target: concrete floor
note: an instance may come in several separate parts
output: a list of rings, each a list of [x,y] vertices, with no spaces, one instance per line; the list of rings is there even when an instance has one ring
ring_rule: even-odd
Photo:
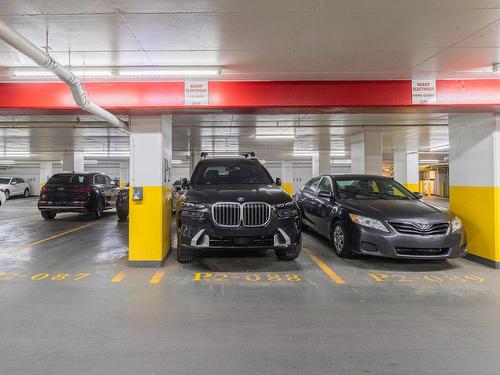
[[[45,223],[35,209],[35,199],[13,199],[0,209],[0,374],[228,374],[419,374],[500,374],[500,272],[465,260],[427,262],[389,261],[372,258],[338,259],[325,240],[315,235],[304,234],[305,251],[296,262],[277,262],[272,253],[249,257],[247,253],[223,258],[214,254],[188,265],[179,265],[171,255],[162,269],[127,268],[127,223],[119,223],[111,212],[97,223],[82,215],[67,214]]]

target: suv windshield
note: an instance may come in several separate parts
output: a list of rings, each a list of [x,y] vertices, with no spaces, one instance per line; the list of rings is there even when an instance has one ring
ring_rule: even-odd
[[[378,199],[405,200],[416,199],[416,197],[408,190],[398,183],[393,180],[388,179],[366,178],[352,178],[346,177],[344,178],[336,178],[336,185],[340,198],[351,199]]]
[[[9,184],[11,180],[10,178],[0,178],[0,184]]]
[[[196,168],[193,174],[191,182],[194,185],[212,185],[235,184],[272,184],[273,181],[267,170],[259,163],[255,161],[237,159],[233,160],[213,160],[201,162]]]
[[[87,184],[87,176],[83,175],[64,174],[66,175],[55,175],[50,178],[47,183],[47,184],[52,185],[83,185]]]

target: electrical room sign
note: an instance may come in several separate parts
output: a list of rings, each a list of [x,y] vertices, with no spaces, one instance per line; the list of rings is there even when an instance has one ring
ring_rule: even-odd
[[[412,104],[436,104],[436,80],[412,80]]]
[[[186,106],[208,105],[209,101],[208,81],[185,81],[184,86],[185,91],[184,94],[185,96],[184,101]]]

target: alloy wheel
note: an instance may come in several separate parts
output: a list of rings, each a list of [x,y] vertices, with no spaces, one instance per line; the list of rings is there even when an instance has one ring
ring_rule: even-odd
[[[102,217],[103,215],[103,206],[101,201],[98,201],[97,204],[97,209],[96,207],[97,213],[97,217]]]
[[[341,253],[343,250],[345,243],[344,231],[340,225],[337,225],[334,230],[334,246],[337,253]]]

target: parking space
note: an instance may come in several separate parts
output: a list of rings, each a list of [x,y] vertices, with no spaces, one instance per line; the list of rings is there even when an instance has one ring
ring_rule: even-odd
[[[151,373],[167,362],[173,374],[198,373],[266,373],[309,373],[332,372],[351,375],[354,368],[369,373],[400,374],[411,368],[414,374],[451,374],[472,372],[483,362],[500,365],[500,361],[495,354],[500,331],[495,325],[500,299],[498,273],[464,259],[445,261],[396,261],[365,257],[342,259],[336,256],[326,240],[316,234],[304,233],[304,251],[295,262],[278,262],[272,252],[226,254],[211,252],[187,265],[178,264],[171,255],[161,269],[127,267],[127,223],[119,223],[112,211],[99,221],[91,221],[83,215],[61,215],[50,223],[42,220],[31,201],[12,200],[9,204],[25,222],[13,225],[2,215],[0,225],[9,227],[9,242],[2,241],[0,279],[1,309],[0,331],[10,342],[0,341],[0,373],[19,372],[36,363],[40,370],[50,373],[61,367],[68,373],[76,373],[85,367],[88,373],[118,372]],[[48,359],[55,351],[60,359],[56,362]],[[493,374],[497,371],[492,367],[480,373]],[[34,232],[28,237],[24,234],[28,225]],[[67,233],[60,232],[69,228],[83,228]],[[447,347],[447,356],[438,350]],[[18,238],[29,239],[27,244]]]

